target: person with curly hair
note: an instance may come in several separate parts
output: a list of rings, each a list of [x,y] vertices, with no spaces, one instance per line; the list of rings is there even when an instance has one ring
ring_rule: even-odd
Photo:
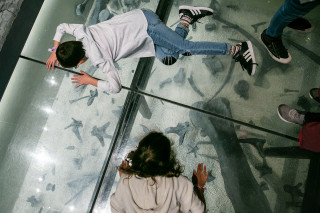
[[[164,134],[157,132],[151,132],[140,141],[136,150],[132,151],[127,155],[127,159],[118,167],[120,178],[116,191],[111,197],[110,203],[111,207],[111,212],[143,212],[150,211],[160,213],[189,212],[205,212],[206,207],[204,196],[205,184],[207,180],[209,173],[206,168],[202,163],[198,165],[197,171],[193,170],[192,182],[187,178],[182,175],[184,168],[176,158],[175,152],[173,151],[171,142]]]

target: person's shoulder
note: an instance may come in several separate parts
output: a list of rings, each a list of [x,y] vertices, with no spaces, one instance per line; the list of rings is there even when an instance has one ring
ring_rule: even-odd
[[[184,186],[191,185],[192,185],[192,182],[185,176],[181,175],[177,177],[171,177],[176,184],[181,186],[186,185]]]
[[[184,181],[190,182],[190,180],[188,179],[189,178],[183,175],[179,175],[181,176],[177,177],[179,180]]]
[[[122,173],[122,176],[121,174],[120,179],[128,179],[132,177],[134,175],[125,174],[127,173]]]
[[[144,15],[143,11],[140,9],[135,9],[130,11],[129,11],[125,13],[115,16],[114,18],[119,17],[117,18],[122,17],[129,17],[136,16],[134,17],[141,16],[143,17]]]
[[[151,178],[147,178],[141,177],[135,174],[130,174],[122,173],[121,178],[120,176],[120,180],[124,180],[137,181],[143,181]]]

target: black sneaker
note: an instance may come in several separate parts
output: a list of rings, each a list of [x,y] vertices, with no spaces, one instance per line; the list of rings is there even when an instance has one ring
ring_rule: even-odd
[[[312,32],[314,28],[314,26],[307,20],[303,18],[298,18],[296,19],[287,25],[288,27],[301,32]]]
[[[277,38],[273,38],[267,35],[266,33],[266,29],[262,32],[261,37],[260,37],[264,45],[268,51],[271,57],[275,60],[281,63],[287,64],[288,63],[291,61],[291,56],[283,45],[281,37]]]
[[[240,52],[239,50],[233,57],[234,58],[236,62],[240,62],[242,69],[248,70],[247,71],[250,76],[253,76],[255,73],[257,64],[256,63],[255,57],[251,41],[247,41],[239,44],[237,44],[241,46]]]
[[[182,5],[183,6],[179,6],[179,15],[180,19],[183,15],[185,15],[191,18],[191,20],[190,25],[191,25],[199,20],[199,19],[213,14],[213,9],[205,7],[197,7]]]

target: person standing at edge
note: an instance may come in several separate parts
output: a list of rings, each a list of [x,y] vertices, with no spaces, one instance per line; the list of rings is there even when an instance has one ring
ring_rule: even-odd
[[[88,84],[98,87],[98,89],[110,93],[118,93],[121,89],[120,77],[113,63],[122,58],[137,57],[150,57],[155,56],[166,65],[171,65],[175,63],[181,54],[186,56],[197,55],[229,55],[233,57],[236,62],[240,62],[242,69],[247,71],[249,75],[254,75],[257,66],[252,45],[250,41],[246,41],[232,46],[228,43],[204,42],[192,42],[185,39],[188,34],[190,25],[202,18],[213,14],[213,9],[205,7],[180,6],[179,9],[180,22],[174,31],[165,25],[156,14],[149,10],[143,9],[138,9],[116,16],[109,20],[87,27],[81,24],[69,24],[63,23],[58,26],[54,38],[54,45],[51,55],[47,61],[47,69],[53,69],[57,61],[63,67],[67,68],[76,67],[85,62],[89,57],[94,66],[101,68],[106,77],[105,81],[95,79],[81,70],[82,75],[74,75],[72,83],[77,84],[76,87]],[[75,36],[76,41],[70,41],[60,44],[60,41],[65,33]]]
[[[260,37],[264,45],[268,51],[270,55],[275,61],[286,64],[290,62],[292,58],[290,54],[285,47],[282,42],[282,38],[281,38],[284,28],[287,26],[298,31],[306,32],[310,32],[313,30],[313,26],[307,19],[301,18],[318,5],[320,4],[320,0],[285,0],[284,4],[280,7],[271,20],[268,28],[263,31]]]
[[[297,124],[302,126],[299,136],[299,146],[300,148],[315,152],[320,152],[320,113],[301,111],[295,109],[285,104],[278,105],[278,114],[281,120],[286,121],[284,122],[290,123]],[[309,93],[310,97],[317,102],[320,103],[320,88],[312,88]]]

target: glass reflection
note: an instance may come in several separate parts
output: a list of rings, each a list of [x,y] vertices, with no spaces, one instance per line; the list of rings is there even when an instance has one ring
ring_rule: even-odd
[[[47,164],[55,163],[55,159],[52,158],[49,154],[44,148],[40,148],[36,153],[32,153],[31,156],[31,157],[37,161],[37,163],[43,166],[45,166]]]
[[[43,106],[41,109],[48,114],[53,114],[55,112],[51,107],[47,106]]]

